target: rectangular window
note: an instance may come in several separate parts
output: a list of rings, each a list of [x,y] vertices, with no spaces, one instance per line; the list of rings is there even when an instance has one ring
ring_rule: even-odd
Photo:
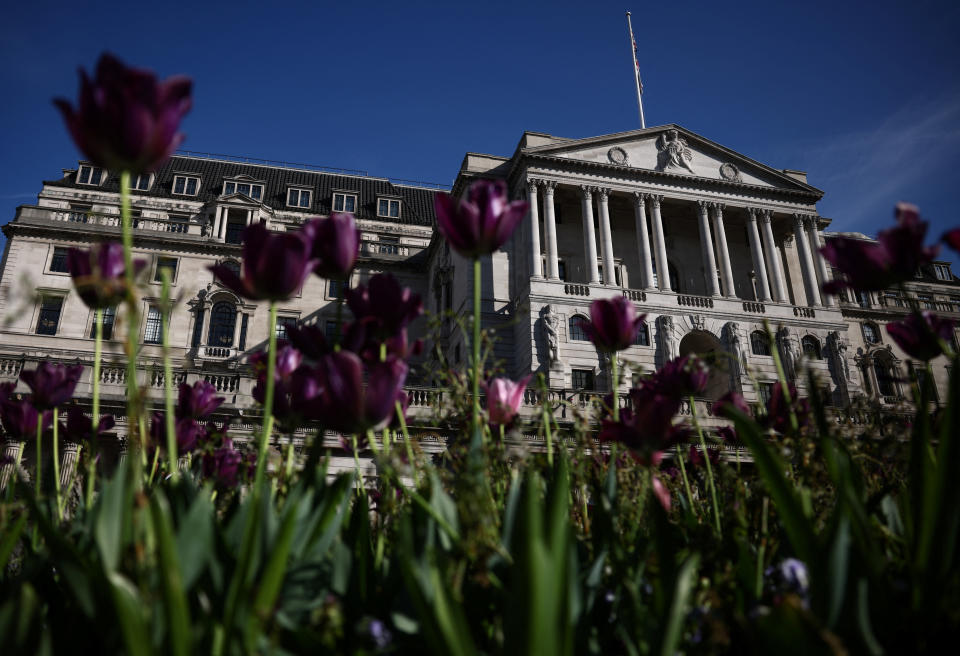
[[[112,333],[115,321],[116,312],[116,308],[111,307],[102,309],[102,331],[101,335],[103,340],[108,340],[112,339]],[[90,338],[96,338],[96,311],[94,314],[94,322],[91,327]]]
[[[767,382],[761,382],[758,389],[759,399],[764,406],[768,405],[772,397],[774,384]]]
[[[309,208],[311,204],[311,191],[307,190],[290,188],[288,191],[287,205],[292,207]]]
[[[138,191],[147,191],[150,187],[150,174],[139,174],[131,177],[131,189]]]
[[[399,218],[400,214],[400,201],[392,199],[379,199],[378,206],[378,217]]]
[[[594,373],[592,370],[584,369],[572,369],[572,388],[579,390],[585,390],[590,391],[594,390]]]
[[[77,177],[77,184],[96,185],[100,185],[103,178],[103,169],[99,167],[94,167],[87,165],[80,165]]]
[[[162,272],[165,268],[168,272],[169,279],[172,285],[175,282],[177,270],[178,262],[177,258],[163,257],[158,257],[154,280],[158,282],[162,282]]]
[[[158,307],[154,306],[150,306],[147,315],[145,323],[144,344],[162,344],[162,324],[161,313]]]
[[[197,195],[200,179],[196,177],[178,175],[174,177],[173,194],[193,196]]]
[[[377,249],[378,253],[395,255],[399,254],[399,238],[390,236],[380,236],[378,240]]]
[[[242,244],[242,233],[246,226],[245,222],[240,219],[228,219],[227,227],[225,237],[225,242],[229,244]]]
[[[935,380],[927,375],[928,373],[925,367],[922,363],[915,364],[911,363],[911,367],[915,375],[917,384],[919,389],[927,388],[928,398],[934,401],[938,401],[938,393]]]
[[[277,339],[287,339],[288,328],[297,326],[297,317],[282,316],[277,318],[276,331],[276,335]]]
[[[930,310],[934,309],[933,299],[932,295],[924,294],[917,294],[916,298],[922,308]]]
[[[567,280],[567,271],[566,262],[563,260],[558,260],[558,273],[560,280],[566,282]]]
[[[892,291],[886,291],[883,295],[884,304],[888,307],[904,307],[904,303],[903,299],[898,292]]]
[[[328,297],[334,299],[340,299],[347,287],[347,281],[332,279],[328,281]]]
[[[343,193],[334,193],[333,200],[333,210],[337,212],[355,213],[356,209],[356,195]]]
[[[64,247],[55,247],[54,250],[50,265],[50,272],[65,273],[70,273],[67,264],[67,255],[68,249]]]
[[[203,324],[204,320],[204,310],[201,306],[197,311],[191,343],[192,347],[198,347],[201,345]]]
[[[41,298],[41,305],[36,330],[36,334],[41,335],[56,335],[57,331],[63,303],[63,297],[57,296],[50,296]]]
[[[952,277],[949,265],[939,264],[935,264],[934,267],[936,278],[943,281],[951,281]]]
[[[249,197],[254,200],[259,200],[262,198],[263,190],[263,185],[242,182],[233,183],[228,181],[225,185],[225,193],[228,194],[234,193],[234,183],[236,193],[239,193]]]
[[[858,293],[858,302],[861,308],[871,308],[871,301],[869,292],[862,291]]]
[[[248,314],[243,314],[241,318],[241,326],[238,344],[239,350],[243,351],[246,347],[246,343],[248,322]]]

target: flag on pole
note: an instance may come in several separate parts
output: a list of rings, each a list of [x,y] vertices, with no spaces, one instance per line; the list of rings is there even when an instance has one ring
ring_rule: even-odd
[[[637,43],[632,28],[631,13],[627,10],[626,15],[628,22],[628,28],[631,45],[631,53],[635,77],[635,87],[637,95],[638,110],[641,125],[641,129],[646,127],[642,101],[643,86],[641,80]]]
[[[639,92],[643,94],[643,86],[640,72],[640,68],[638,58],[638,51],[636,41],[632,31],[632,25],[630,28],[630,33],[633,50],[634,64],[636,72],[636,78]]]

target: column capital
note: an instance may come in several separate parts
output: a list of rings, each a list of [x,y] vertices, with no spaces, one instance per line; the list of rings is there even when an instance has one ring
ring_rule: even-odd
[[[550,180],[543,180],[539,182],[544,188],[545,193],[548,195],[553,195],[555,189],[557,184],[556,181]]]
[[[538,179],[532,178],[528,178],[526,182],[527,186],[529,190],[535,192],[537,188],[541,185],[543,181]]]
[[[806,215],[798,213],[794,213],[792,214],[795,227],[802,229],[804,226]]]
[[[592,194],[595,188],[589,185],[580,185],[581,192],[582,196],[585,200],[589,200],[592,198]]]
[[[772,211],[765,209],[760,211],[762,223],[766,225],[770,225],[772,216]]]
[[[702,200],[698,200],[697,203],[699,210],[701,214],[706,214],[712,205],[711,201]]]
[[[720,202],[711,202],[710,204],[711,208],[718,212],[722,214],[723,209],[725,209],[725,204]]]
[[[598,197],[601,202],[606,202],[608,199],[611,191],[609,188],[601,187],[596,187],[595,192],[597,193]]]
[[[749,208],[748,206],[747,210],[748,216],[748,220],[755,223],[757,221],[757,217],[759,210],[755,208]]]
[[[645,195],[650,202],[652,207],[659,209],[660,204],[664,197],[663,195],[659,194],[649,193]]]

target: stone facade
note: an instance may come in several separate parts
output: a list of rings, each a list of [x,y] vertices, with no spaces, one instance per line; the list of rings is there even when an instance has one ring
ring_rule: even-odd
[[[892,293],[834,298],[819,289],[833,274],[819,253],[830,222],[816,211],[823,192],[809,185],[803,172],[773,169],[673,124],[581,140],[526,132],[511,157],[467,153],[451,192],[458,196],[477,178],[503,178],[514,196],[531,203],[530,216],[503,249],[482,261],[483,322],[498,338],[494,354],[512,377],[542,372],[554,399],[585,403],[592,393],[610,389],[610,365],[584,337],[579,326],[594,299],[627,296],[647,318],[637,344],[621,354],[624,393],[631,378],[651,372],[678,354],[696,353],[712,358],[714,373],[698,414],[706,417],[710,400],[733,388],[752,402],[762,402],[776,378],[773,358],[761,332],[768,324],[788,373],[803,389],[808,366],[836,406],[863,394],[890,405],[907,396],[906,377],[915,367],[887,336],[883,324],[906,313],[911,302],[960,316],[960,286],[945,263],[937,263],[907,286],[907,299]],[[355,211],[362,234],[361,259],[350,283],[359,283],[378,271],[389,271],[423,297],[428,314],[443,318],[430,336],[426,317],[414,323],[411,337],[429,337],[450,364],[464,366],[469,351],[455,319],[469,319],[473,269],[436,234],[432,189],[359,174],[211,157],[178,155],[153,176],[134,180],[135,256],[148,260],[137,381],[155,403],[162,393],[161,352],[151,320],[161,293],[157,266],[170,266],[177,303],[169,324],[176,382],[209,379],[225,396],[239,435],[255,427],[249,355],[266,344],[267,306],[240,300],[215,280],[206,267],[217,262],[240,262],[239,229],[253,221],[263,221],[273,230],[296,229],[306,218],[342,209]],[[118,176],[83,163],[44,183],[35,205],[20,206],[4,230],[7,240],[0,277],[0,379],[11,380],[43,358],[87,364],[77,397],[90,399],[93,315],[81,302],[61,261],[66,248],[119,237]],[[311,276],[297,296],[279,307],[280,317],[303,324],[336,325],[337,292],[330,281]],[[104,409],[120,415],[119,434],[124,430],[123,312],[118,309],[112,338],[105,341],[101,386]],[[432,348],[414,362],[409,387],[425,444],[442,445],[442,435],[429,427],[429,404],[443,392],[431,386]],[[934,383],[940,396],[946,393],[947,370],[943,358],[934,362]]]

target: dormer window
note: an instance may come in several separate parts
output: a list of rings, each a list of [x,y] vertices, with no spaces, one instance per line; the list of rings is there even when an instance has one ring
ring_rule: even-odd
[[[152,178],[151,174],[139,174],[131,177],[131,190],[138,191],[145,191],[149,190],[152,182],[151,178]]]
[[[937,279],[943,281],[952,281],[952,276],[949,265],[943,264],[935,264],[934,267],[935,274]]]
[[[225,181],[223,195],[231,195],[235,193],[242,194],[254,200],[261,200],[263,196],[263,185],[237,181]]]
[[[311,201],[312,191],[304,189],[291,188],[288,190],[287,205],[291,207],[308,208],[311,206]]]
[[[378,210],[377,214],[379,217],[394,218],[399,218],[400,214],[400,200],[395,199],[382,198],[378,200]]]
[[[333,194],[333,211],[351,213],[355,213],[357,198],[356,194],[352,194],[339,192]]]
[[[200,182],[200,178],[190,176],[178,175],[174,177],[173,193],[179,195],[195,196],[198,192]]]
[[[77,184],[93,185],[97,186],[100,185],[103,179],[103,169],[100,167],[96,167],[88,165],[81,165],[78,170],[77,179]]]

